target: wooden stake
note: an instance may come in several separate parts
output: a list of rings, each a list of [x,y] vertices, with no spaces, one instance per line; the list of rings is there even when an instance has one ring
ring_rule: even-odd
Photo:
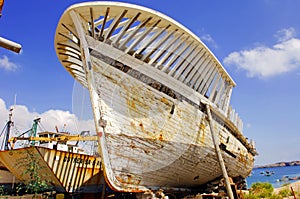
[[[230,199],[234,199],[234,196],[232,191],[231,186],[227,172],[222,155],[220,150],[219,145],[217,138],[217,137],[214,132],[213,125],[213,120],[211,114],[210,107],[207,103],[206,105],[207,113],[210,126],[210,130],[211,132],[212,138],[214,145],[217,157],[222,171],[223,176],[225,181],[227,193]]]
[[[292,192],[292,194],[294,198],[295,199],[296,199],[296,196],[292,187],[290,187]]]

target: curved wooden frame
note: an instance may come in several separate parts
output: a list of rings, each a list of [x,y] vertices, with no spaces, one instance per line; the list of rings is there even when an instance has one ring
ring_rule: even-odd
[[[73,46],[63,50],[68,55],[59,54],[62,50],[57,51],[60,60],[64,60],[63,64],[74,77],[81,79],[80,75],[76,74],[77,69],[72,64],[78,65],[78,62],[71,55],[74,53],[72,49],[79,50],[80,43],[72,19],[69,14],[72,10],[80,14],[85,33],[105,43],[109,44],[122,51],[164,72],[171,77],[177,79],[202,95],[207,97],[222,110],[226,113],[232,88],[236,85],[219,61],[201,40],[189,30],[171,18],[156,11],[139,6],[124,3],[106,2],[94,2],[90,3],[83,3],[72,6],[65,11],[59,22],[60,26],[57,27],[55,42],[56,49],[63,47],[66,42],[73,41]],[[81,54],[75,54],[79,60]],[[84,80],[80,80],[85,85]]]
[[[102,116],[99,98],[92,71],[97,67],[93,66],[92,57],[99,57],[103,65],[110,65],[121,72],[125,72],[129,69],[145,79],[141,81],[149,86],[148,81],[155,85],[158,80],[165,93],[175,100],[184,101],[188,103],[187,107],[195,107],[202,111],[201,106],[208,104],[213,107],[212,111],[218,127],[224,127],[224,137],[231,133],[238,141],[238,145],[246,148],[247,154],[251,154],[242,164],[247,164],[247,173],[251,166],[255,150],[241,133],[242,129],[242,122],[229,104],[231,93],[235,83],[218,60],[199,38],[186,28],[174,20],[156,11],[142,7],[125,3],[105,2],[94,2],[90,3],[82,3],[69,7],[62,16],[57,27],[55,39],[56,53],[62,64],[71,75],[89,89],[93,106],[96,129],[99,135],[102,155],[105,168],[105,174],[111,187],[119,191],[146,191],[147,187],[126,184],[117,179],[110,168],[105,136],[106,124]],[[237,158],[232,152],[228,158]],[[244,158],[244,154],[240,152],[239,157]]]

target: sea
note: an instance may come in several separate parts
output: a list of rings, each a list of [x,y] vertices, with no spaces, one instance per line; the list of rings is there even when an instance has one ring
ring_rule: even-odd
[[[297,181],[300,180],[300,166],[287,166],[283,167],[263,168],[254,168],[252,172],[249,177],[248,176],[246,180],[247,182],[247,187],[250,188],[253,183],[260,182],[268,182],[272,184],[274,188],[276,188],[280,187],[285,184],[292,183]]]

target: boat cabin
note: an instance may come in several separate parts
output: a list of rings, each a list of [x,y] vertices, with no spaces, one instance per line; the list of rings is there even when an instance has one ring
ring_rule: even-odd
[[[86,154],[81,148],[77,146],[77,142],[72,141],[68,141],[67,137],[70,136],[70,133],[64,132],[40,132],[39,134],[38,132],[39,141],[35,143],[35,146],[39,146],[51,149],[70,152],[75,153]],[[40,138],[45,138],[44,140]]]

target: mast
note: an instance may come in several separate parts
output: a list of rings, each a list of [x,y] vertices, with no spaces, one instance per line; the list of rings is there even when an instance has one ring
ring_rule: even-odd
[[[13,126],[12,115],[13,108],[10,108],[9,117],[9,119],[6,125],[8,127],[6,128],[5,141],[4,150],[9,150],[8,143],[10,132],[11,127]]]
[[[38,119],[35,119],[31,129],[30,132],[30,137],[36,137],[37,132],[37,128],[39,121],[40,123],[40,118],[36,118]],[[35,140],[32,140],[31,142],[31,146],[34,146],[35,144]]]

